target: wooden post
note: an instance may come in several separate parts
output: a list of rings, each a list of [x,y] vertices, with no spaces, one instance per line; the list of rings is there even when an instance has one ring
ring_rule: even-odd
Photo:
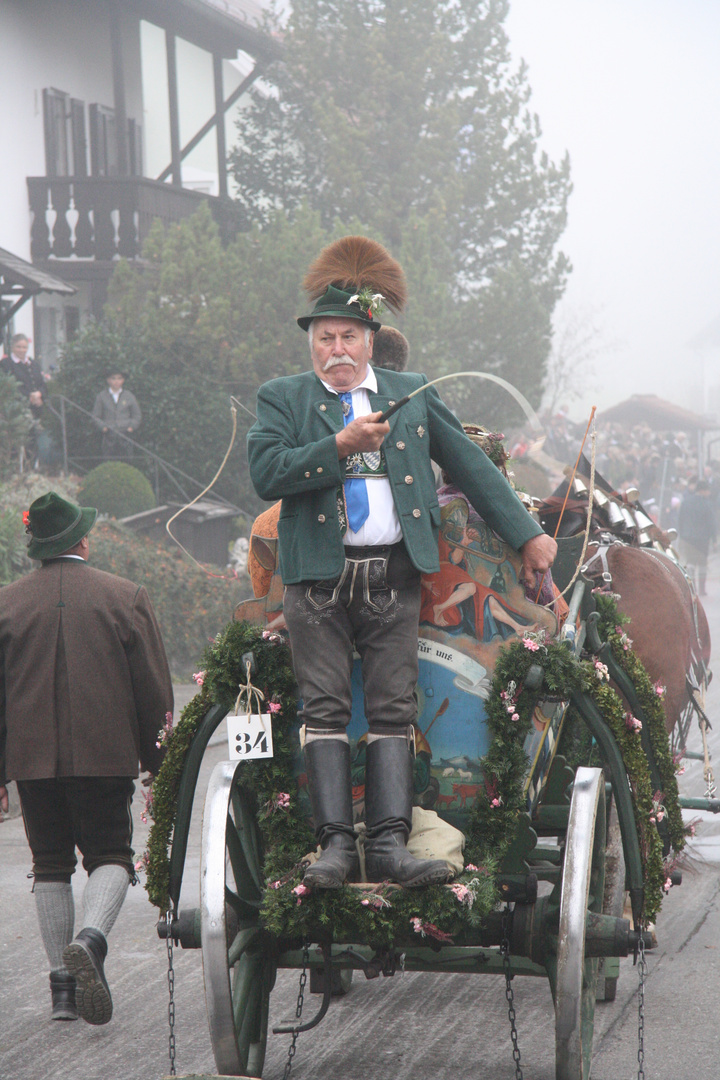
[[[182,187],[181,170],[180,137],[177,74],[176,51],[176,42],[175,35],[166,30],[166,42],[167,64],[169,109],[171,152],[171,168],[172,182],[174,186]]]
[[[218,193],[221,198],[227,198],[228,194],[227,175],[227,154],[225,134],[225,111],[223,87],[222,58],[218,53],[213,53],[213,60],[216,120],[216,128],[218,171]]]
[[[118,174],[126,177],[129,173],[128,129],[125,94],[125,76],[123,60],[121,20],[117,0],[111,0],[109,7],[114,104],[118,163]]]

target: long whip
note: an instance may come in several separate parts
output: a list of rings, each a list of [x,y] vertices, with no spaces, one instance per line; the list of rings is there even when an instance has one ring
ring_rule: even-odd
[[[463,371],[444,375],[425,383],[409,394],[400,399],[383,412],[377,422],[384,423],[397,411],[418,394],[446,380],[464,377],[474,377],[491,381],[501,386],[514,397],[523,410],[531,425],[536,432],[543,432],[543,427],[535,411],[521,392],[509,382],[498,376],[487,372],[471,371]]]

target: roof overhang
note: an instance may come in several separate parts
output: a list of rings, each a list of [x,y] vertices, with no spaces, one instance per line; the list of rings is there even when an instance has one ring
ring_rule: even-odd
[[[270,62],[279,58],[282,52],[280,43],[273,37],[244,17],[244,5],[238,0],[128,0],[124,0],[127,6],[133,5],[140,17],[208,51],[232,59],[240,50],[255,58]]]
[[[76,289],[67,283],[4,249],[0,248],[0,331],[4,328],[23,304],[32,297],[42,292],[50,292],[68,296],[75,294]]]

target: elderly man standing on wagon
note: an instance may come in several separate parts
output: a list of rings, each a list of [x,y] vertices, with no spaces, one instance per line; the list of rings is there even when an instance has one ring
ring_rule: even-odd
[[[416,718],[417,645],[422,573],[437,572],[440,516],[431,459],[442,467],[492,529],[521,552],[525,575],[550,568],[557,548],[526,511],[504,477],[469,438],[433,388],[416,396],[382,424],[381,412],[428,381],[424,375],[374,369],[370,364],[382,301],[400,311],[407,297],[402,269],[381,245],[361,237],[347,237],[325,248],[307,273],[304,286],[315,306],[297,322],[308,335],[313,370],[265,383],[257,394],[258,419],[247,437],[251,479],[261,499],[283,499],[278,527],[280,572],[285,588],[284,608],[306,727],[305,756],[314,823],[323,854],[305,873],[306,884],[332,889],[355,877],[358,868],[353,828],[350,749],[346,729],[351,717],[351,677],[354,648],[361,657],[368,732],[366,763],[366,876],[371,881],[392,880],[406,887],[444,882],[451,874],[444,860],[418,860],[405,849],[412,822],[413,784],[412,726]]]

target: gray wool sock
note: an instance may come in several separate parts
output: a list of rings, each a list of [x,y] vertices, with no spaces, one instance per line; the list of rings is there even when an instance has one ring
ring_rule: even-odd
[[[84,909],[83,928],[95,928],[107,937],[115,922],[125,898],[130,880],[127,870],[122,866],[115,864],[103,864],[95,869],[89,876],[83,899]]]
[[[73,940],[75,914],[72,884],[60,882],[36,882],[34,889],[39,924],[43,942],[50,964],[51,971],[68,974],[62,959],[63,949]]]

